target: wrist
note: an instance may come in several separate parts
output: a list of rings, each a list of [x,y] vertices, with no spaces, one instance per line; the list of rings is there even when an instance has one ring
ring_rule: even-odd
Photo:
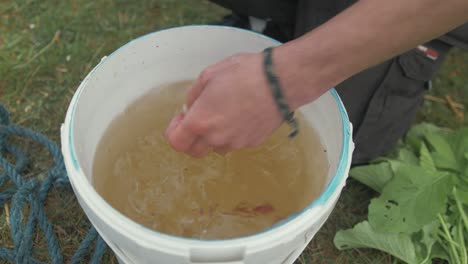
[[[273,61],[287,101],[293,111],[301,106],[311,102],[341,81],[339,72],[339,68],[332,64],[333,60],[326,55],[327,49],[322,51],[319,49],[312,50],[302,44],[300,39],[294,41],[275,48],[273,55]]]

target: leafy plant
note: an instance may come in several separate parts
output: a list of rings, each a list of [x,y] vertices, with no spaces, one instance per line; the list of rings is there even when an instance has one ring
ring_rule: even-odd
[[[468,263],[468,251],[466,247],[468,240],[468,219],[467,215],[468,197],[468,128],[463,128],[456,131],[446,131],[429,124],[422,124],[412,128],[405,138],[404,143],[398,150],[395,158],[380,159],[373,164],[353,168],[350,173],[353,178],[368,186],[378,192],[380,196],[371,200],[368,210],[368,221],[361,222],[351,229],[339,231],[335,236],[334,241],[336,247],[340,249],[361,248],[371,248],[384,251],[407,263],[414,264],[432,263],[433,259],[442,259],[455,264],[463,264]]]

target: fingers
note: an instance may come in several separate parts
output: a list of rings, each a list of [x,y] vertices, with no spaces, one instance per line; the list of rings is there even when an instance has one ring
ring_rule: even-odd
[[[189,121],[185,119],[185,114],[180,114],[172,119],[165,133],[165,135],[171,145],[176,151],[180,152],[184,152],[192,156],[197,158],[202,157],[206,155],[210,152],[211,148],[209,144],[201,137],[199,137],[197,131],[200,132],[204,131],[203,125],[188,125]]]
[[[194,133],[193,129],[188,129],[186,124],[183,123],[184,119],[184,115],[180,114],[172,119],[165,133],[165,135],[171,145],[176,151],[180,152],[184,152],[194,157],[199,158],[206,156],[213,148],[212,144],[211,144],[201,137]],[[232,147],[226,146],[224,147],[217,147],[215,151],[218,153],[223,155],[232,150]]]
[[[211,148],[208,143],[204,141],[203,138],[198,138],[193,144],[188,152],[190,155],[196,158],[200,158],[206,156],[211,150]]]
[[[171,145],[176,151],[183,152],[187,152],[196,140],[197,135],[191,132],[191,130],[187,129],[184,122],[183,115],[177,115],[171,122],[166,131],[166,137]]]
[[[182,122],[184,115],[179,115],[172,120],[166,131],[166,137],[171,145],[176,151],[183,152],[195,157],[202,157],[209,153],[211,149],[210,145],[199,136],[201,131],[203,135],[203,128],[195,127],[191,127],[195,129],[188,129],[187,122]],[[199,76],[193,85],[189,90],[187,94],[186,108],[187,108],[189,112],[191,107],[201,94],[209,81],[217,73],[226,69],[232,65],[232,59],[227,59],[215,64],[207,67]]]
[[[202,138],[197,136],[186,129],[182,129],[181,120],[179,116],[172,120],[166,131],[166,137],[171,145],[175,150],[180,152],[184,152],[194,157],[199,158],[207,155],[211,150],[210,145]]]
[[[227,146],[222,146],[224,147],[218,147],[213,149],[213,151],[221,155],[223,155],[223,156],[232,151],[231,147]]]
[[[165,132],[165,136],[167,139],[169,135],[172,134],[172,133],[176,127],[177,127],[184,117],[184,114],[180,114],[178,115],[172,119]]]
[[[257,139],[262,139],[281,123],[280,117],[271,116],[274,104],[263,99],[271,96],[267,87],[265,87],[263,78],[259,78],[258,66],[261,62],[261,54],[239,54],[226,59],[205,69],[190,88],[187,93],[186,105],[188,109],[184,114],[176,117],[172,120],[166,131],[166,137],[174,150],[186,153],[195,157],[202,157],[209,153],[212,149],[220,154],[224,154],[231,151],[256,145]],[[249,113],[248,117],[244,113]],[[263,89],[254,89],[259,87]]]
[[[220,155],[224,155],[230,152],[247,147],[254,147],[259,145],[253,142],[248,145],[247,140],[240,140],[232,142],[230,138],[226,137],[219,133],[210,135],[207,131],[210,131],[209,126],[199,123],[196,126],[194,123],[190,124],[190,120],[184,119],[183,115],[179,115],[172,120],[166,132],[166,137],[168,138],[169,142],[174,149],[179,152],[183,152],[197,158],[205,157],[212,150]]]

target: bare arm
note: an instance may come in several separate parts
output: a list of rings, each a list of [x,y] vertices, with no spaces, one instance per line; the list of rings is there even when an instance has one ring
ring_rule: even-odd
[[[367,0],[361,0],[320,27],[298,39],[285,44],[276,50],[275,58],[283,83],[289,93],[289,100],[294,108],[311,101],[330,88],[357,73],[447,32],[468,20],[468,0],[395,0],[391,1]],[[316,89],[304,91],[304,76],[310,76],[313,72],[317,77],[307,79],[311,82],[309,87],[316,87]]]
[[[365,69],[446,32],[468,20],[468,0],[361,0],[322,26],[300,38],[276,48],[273,54],[273,60],[289,104],[294,109],[314,100],[330,88],[351,76]],[[259,145],[280,126],[283,121],[273,100],[264,75],[261,54],[240,54],[215,64],[204,70],[188,94],[187,104],[189,108],[186,114],[175,117],[165,133],[174,149],[198,157],[206,155],[211,149],[222,152]]]

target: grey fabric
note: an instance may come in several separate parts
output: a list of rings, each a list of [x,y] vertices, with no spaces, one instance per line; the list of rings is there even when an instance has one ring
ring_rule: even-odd
[[[438,38],[441,40],[447,43],[448,44],[461,48],[468,51],[468,23],[465,23],[444,35]]]
[[[270,19],[278,23],[282,23],[293,24],[296,19],[297,0],[209,0],[212,2],[231,10],[236,13],[242,15],[252,16],[263,19]]]
[[[242,16],[251,16],[270,21],[265,29],[264,34],[269,36],[282,42],[286,42],[292,39],[295,35],[294,29],[297,16],[297,4],[298,0],[210,0],[213,2],[226,8],[231,10],[235,13]]]
[[[354,139],[356,147],[353,157],[353,164],[362,164],[390,152],[396,143],[407,131],[411,125],[423,100],[423,96],[426,91],[429,82],[440,68],[451,46],[438,40],[435,40],[425,44],[425,46],[437,51],[439,55],[436,60],[432,60],[415,48],[388,61],[359,73],[338,85],[337,90],[345,105],[351,121],[354,125]]]
[[[308,32],[318,26],[324,23],[356,2],[355,0],[320,0],[322,1],[314,0],[299,0],[297,4],[296,20],[295,27],[295,36],[297,37],[302,35]]]

